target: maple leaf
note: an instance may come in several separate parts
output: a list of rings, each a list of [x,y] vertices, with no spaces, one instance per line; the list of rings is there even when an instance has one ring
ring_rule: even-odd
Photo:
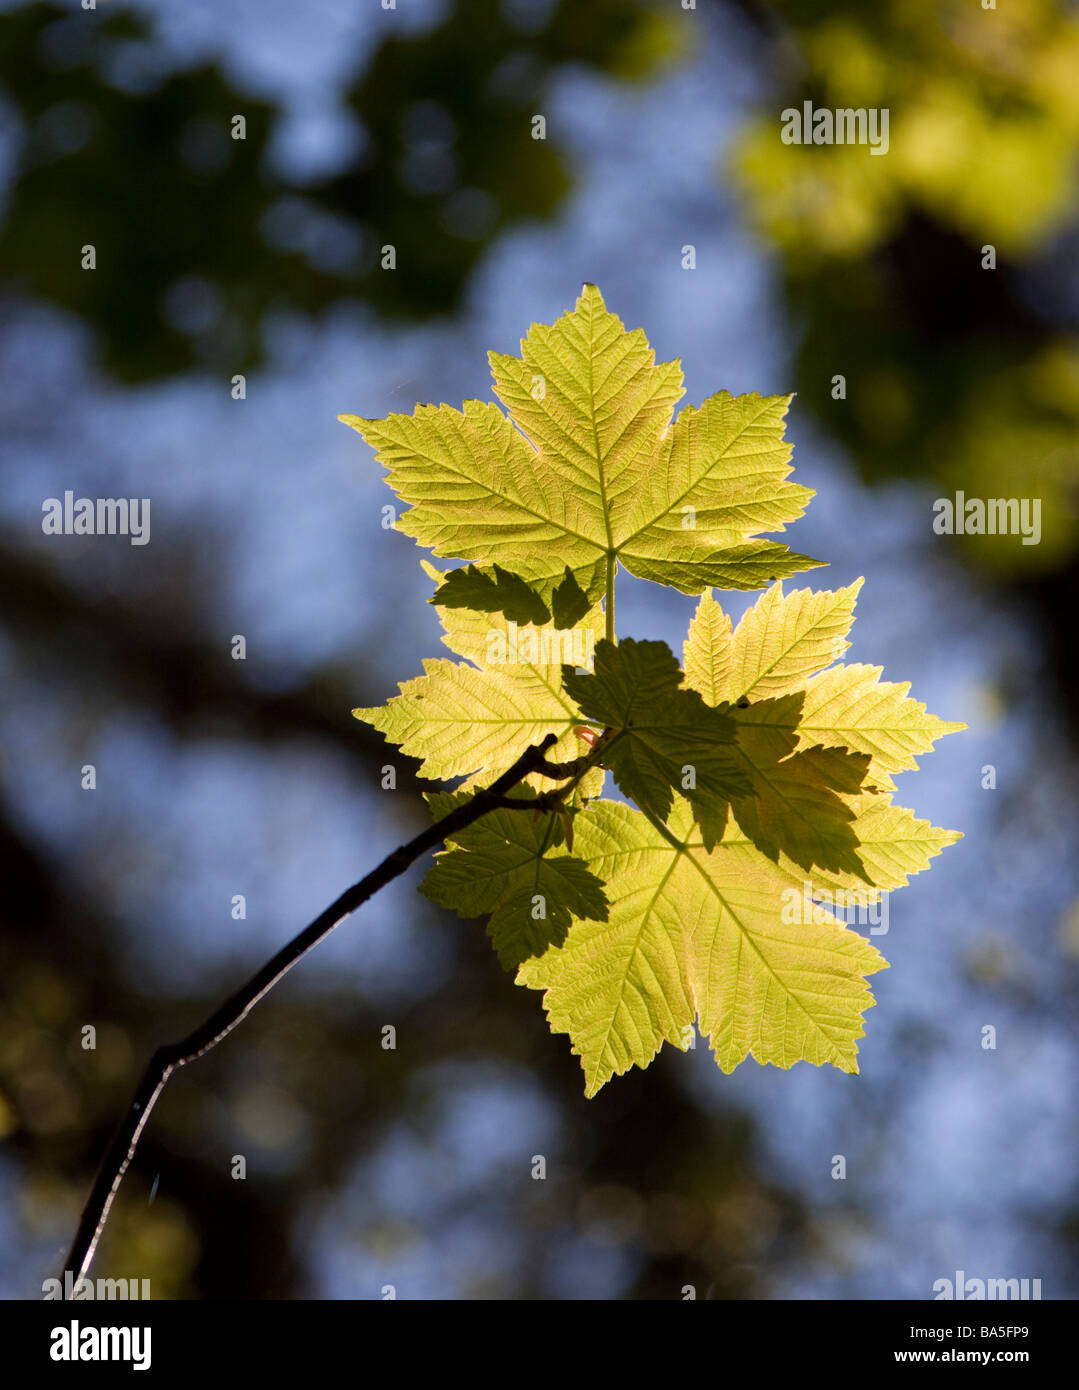
[[[688,683],[709,703],[725,708],[731,699],[738,731],[737,754],[748,770],[755,794],[751,800],[731,799],[732,816],[764,855],[775,860],[781,852],[803,869],[818,868],[874,882],[862,856],[858,813],[875,803],[851,800],[861,790],[891,791],[890,773],[917,766],[912,753],[928,751],[939,736],[966,726],[939,720],[906,694],[910,686],[879,683],[880,668],[841,665],[819,673],[845,651],[860,580],[840,591],[783,593],[781,583],[772,587],[745,613],[734,632],[711,593],[702,596],[683,650]],[[718,839],[713,822],[705,818],[704,829]]]
[[[620,789],[643,809],[665,819],[670,810],[675,789],[689,786],[688,772],[693,775],[686,795],[702,814],[734,794],[753,795],[752,785],[739,767],[734,751],[735,723],[727,714],[706,705],[697,691],[680,688],[683,676],[675,657],[664,642],[626,639],[617,646],[605,640],[597,643],[594,674],[580,674],[568,668],[563,673],[564,688],[577,702],[583,715],[610,729],[613,736],[604,751],[603,763],[611,769]]]
[[[836,592],[797,591],[783,595],[781,583],[772,587],[745,613],[734,633],[711,594],[703,596],[691,624],[683,655],[688,683],[710,704],[745,701],[749,708],[736,714],[740,729],[756,728],[774,735],[785,729],[798,749],[818,745],[870,755],[873,768],[889,773],[917,768],[915,755],[929,751],[938,737],[966,728],[965,724],[944,721],[927,713],[924,704],[908,697],[909,684],[881,682],[882,668],[853,664],[820,671],[845,651],[859,582]],[[801,695],[798,702],[764,702],[760,696]]]
[[[890,801],[895,789],[892,773],[915,767],[913,753],[927,751],[937,737],[966,727],[927,715],[924,705],[906,696],[907,686],[879,682],[879,668],[837,666],[820,674],[816,669],[844,653],[860,581],[835,592],[798,591],[786,595],[778,583],[747,610],[735,631],[711,594],[703,596],[691,623],[684,651],[686,679],[709,704],[737,698],[738,752],[756,764],[758,800],[739,806],[720,837],[731,851],[741,847],[750,860],[763,852],[793,884],[805,882],[805,870],[812,866],[814,886],[831,891],[856,888],[870,899],[902,886],[937,854],[961,838],[959,832],[940,829]],[[829,852],[828,838],[836,833],[836,818],[781,814],[778,828],[771,821],[786,808],[759,781],[798,768],[807,758],[815,770],[825,770],[845,829],[843,845],[855,848],[856,862]],[[778,758],[766,759],[759,749],[769,740],[779,740]],[[800,782],[797,791],[811,791],[811,782]]]
[[[856,893],[855,902],[875,902],[883,891],[896,890],[906,885],[910,877],[928,868],[930,860],[962,837],[960,832],[936,827],[929,821],[917,818],[909,808],[892,805],[888,796],[877,794],[849,799],[848,806],[854,813],[853,826],[861,868],[855,872],[813,868],[812,887],[834,894],[838,892]],[[724,847],[733,852],[743,850],[748,862],[762,853],[754,841],[736,822],[728,825],[722,837]],[[774,862],[789,884],[801,886],[807,882],[805,869],[780,850]]]
[[[373,445],[406,503],[399,528],[436,552],[469,562],[447,576],[428,565],[447,646],[463,661],[434,661],[382,709],[355,711],[421,761],[424,776],[468,777],[466,789],[510,767],[525,744],[555,733],[554,761],[568,763],[588,748],[639,808],[597,800],[604,772],[586,763],[563,801],[489,813],[450,840],[425,882],[424,892],[464,915],[488,914],[495,948],[523,985],[543,990],[551,1027],[570,1034],[592,1096],[611,1075],[649,1062],[665,1041],[687,1049],[697,1022],[725,1071],[747,1058],[788,1068],[801,1059],[855,1072],[864,1011],[873,1004],[867,977],[888,963],[828,905],[864,905],[902,886],[958,837],[893,804],[894,780],[942,735],[966,726],[937,719],[876,667],[842,664],[861,580],[836,592],[783,591],[780,578],[817,564],[761,536],[797,518],[812,493],[791,483],[783,423],[789,398],[720,394],[671,418],[683,390],[678,363],[657,364],[642,332],[628,333],[588,285],[575,308],[551,326],[534,325],[516,358],[491,353],[496,393],[509,412],[472,400],[461,411],[426,406],[378,421],[343,416]],[[684,646],[684,672],[665,643],[614,639],[613,588],[617,564],[638,576],[702,594]],[[772,584],[733,629],[710,587],[754,587]],[[520,794],[549,790],[549,776],[536,771]],[[558,646],[571,635],[589,639],[587,653]],[[460,802],[435,796],[435,809]]]
[[[929,751],[938,737],[967,728],[964,723],[944,721],[927,712],[924,704],[907,696],[911,684],[881,681],[882,667],[853,664],[841,665],[811,678],[806,684],[805,700],[797,727],[799,746],[819,744],[829,747],[842,747],[871,755],[873,766],[892,772],[917,769],[916,756]]]
[[[787,729],[769,721],[784,716],[776,711],[793,711],[785,716],[796,724],[799,697],[785,697],[766,703],[771,707],[766,715],[753,705],[749,709],[763,721],[761,727],[743,727],[740,718],[737,754],[748,775],[751,795],[731,797],[731,815],[767,858],[776,859],[780,850],[805,870],[817,867],[864,876],[853,812],[845,798],[858,791],[868,769],[870,758],[841,749],[814,747],[794,752],[795,736]],[[708,844],[722,838],[707,822],[703,826]]]
[[[449,847],[441,852],[419,888],[426,896],[466,918],[491,914],[487,930],[501,963],[510,969],[562,942],[572,920],[605,920],[609,911],[603,884],[580,858],[563,850],[564,834],[558,817],[550,812],[539,816],[511,809],[498,809],[450,839]],[[458,794],[435,794],[427,798],[436,817],[441,818],[469,798]]]
[[[691,809],[680,799],[665,832],[629,806],[601,800],[577,815],[575,849],[605,886],[610,905],[606,921],[574,921],[563,943],[521,964],[516,982],[542,991],[552,1031],[568,1033],[585,1072],[586,1094],[592,1097],[612,1075],[648,1065],[665,1041],[687,1050],[696,1018],[722,1069],[729,1072],[747,1057],[788,1068],[801,1059],[855,1073],[864,1012],[874,1001],[865,976],[888,966],[874,946],[821,909],[810,923],[785,923],[782,908],[787,879],[765,858],[720,846],[709,853],[694,827]]]
[[[958,837],[890,804],[892,778],[936,737],[959,726],[934,719],[899,686],[880,687],[870,696],[876,668],[836,668],[837,681],[810,702],[808,695],[833,673],[815,671],[844,652],[858,585],[833,593],[783,593],[778,585],[760,598],[734,630],[711,595],[702,596],[684,648],[686,679],[708,704],[736,720],[735,753],[752,781],[754,796],[731,796],[729,817],[705,814],[677,796],[666,827],[632,809],[598,801],[576,817],[576,850],[605,886],[611,909],[605,922],[574,921],[563,943],[522,964],[517,982],[542,990],[552,1030],[568,1033],[585,1070],[587,1095],[632,1065],[646,1066],[665,1041],[687,1048],[695,1017],[724,1071],[748,1057],[787,1068],[802,1059],[854,1072],[863,1011],[873,1002],[865,977],[887,965],[876,949],[819,903],[826,893],[861,906],[904,884]],[[791,893],[813,912],[790,917]]]
[[[780,696],[801,690],[806,677],[837,661],[849,647],[846,637],[852,623],[856,598],[864,580],[833,592],[802,589],[784,595],[781,584],[774,584],[741,618],[736,642],[729,618],[709,591],[704,595],[691,622],[684,653],[687,683],[699,690],[709,704]]]
[[[562,688],[562,664],[568,659],[590,666],[596,638],[603,630],[603,611],[594,607],[575,629],[557,629],[552,623],[520,625],[500,614],[443,606],[439,600],[448,577],[433,567],[424,567],[439,586],[433,600],[444,628],[443,643],[465,660],[432,659],[424,661],[424,675],[403,683],[385,706],[353,709],[353,716],[373,725],[406,754],[421,759],[420,775],[445,780],[467,775],[466,787],[488,781],[515,762],[523,748],[554,731],[560,739],[550,752],[551,760],[569,760],[582,754],[581,742],[572,730],[582,722],[576,703]],[[577,789],[582,796],[598,795],[603,783],[603,769],[592,768]],[[533,773],[527,782],[538,787],[543,780]]]
[[[657,363],[642,330],[627,331],[593,285],[585,285],[574,309],[551,326],[535,324],[521,345],[521,357],[489,354],[496,393],[510,413],[508,418],[493,403],[467,401],[460,412],[447,406],[419,405],[411,416],[393,413],[382,419],[338,417],[359,432],[389,472],[386,481],[410,506],[396,526],[439,556],[462,558],[478,566],[499,566],[536,586],[545,599],[568,570],[592,600],[611,584],[617,562],[633,574],[698,594],[706,587],[751,588],[819,564],[760,534],[781,531],[802,513],[813,492],[789,481],[791,450],[782,433],[790,396],[731,395],[724,391],[670,419],[684,388],[679,362]]]

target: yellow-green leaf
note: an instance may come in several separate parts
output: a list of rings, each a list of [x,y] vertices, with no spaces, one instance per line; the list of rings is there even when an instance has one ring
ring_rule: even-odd
[[[596,637],[603,629],[603,613],[596,607],[573,629],[556,629],[553,624],[519,625],[501,614],[442,606],[438,598],[446,576],[428,565],[427,572],[440,587],[433,599],[444,628],[443,642],[465,661],[425,660],[424,675],[405,682],[385,706],[353,709],[354,716],[371,724],[406,753],[421,760],[421,776],[445,779],[466,776],[481,785],[509,767],[526,747],[553,731],[560,739],[550,752],[551,760],[566,761],[585,752],[572,730],[581,720],[579,709],[562,688],[562,664],[578,661],[584,670],[591,667]],[[600,794],[604,772],[594,767],[578,789],[586,797]],[[532,786],[553,785],[534,774],[528,780]]]
[[[597,644],[594,674],[564,673],[564,688],[577,702],[583,714],[614,734],[603,757],[622,791],[641,807],[665,820],[678,787],[703,815],[735,794],[752,795],[751,781],[740,767],[736,749],[734,720],[724,712],[707,706],[696,691],[682,688],[682,673],[672,652],[664,642],[625,639],[618,647],[605,640]]]
[[[467,918],[490,914],[487,931],[502,964],[511,969],[563,940],[573,918],[606,920],[608,906],[603,884],[581,859],[568,851],[558,815],[506,808],[492,811],[471,826],[453,835],[446,849],[440,852],[420,887],[423,894]],[[468,799],[465,795],[434,795],[428,798],[436,818],[445,815]],[[514,799],[529,800],[527,789],[515,791]]]
[[[599,802],[577,816],[576,851],[605,884],[610,906],[607,922],[574,921],[563,943],[522,964],[517,982],[542,991],[552,1031],[568,1033],[584,1068],[587,1094],[593,1096],[611,1076],[650,1062],[665,1040],[685,1050],[690,1044],[695,1017],[723,1070],[729,1071],[747,1057],[786,1068],[801,1060],[857,1072],[857,1040],[864,1033],[862,1015],[874,1002],[865,977],[888,964],[868,941],[819,909],[809,923],[787,921],[789,882],[767,859],[720,847],[709,853],[692,825],[692,813],[684,802],[675,808],[666,836],[639,812],[618,803]]]
[[[731,635],[729,619],[709,593],[703,598],[690,625],[684,656],[687,678],[709,703],[774,697],[802,689],[807,677],[838,660],[849,647],[846,637],[852,623],[857,595],[863,581],[859,580],[837,592],[803,589],[784,594],[780,583],[773,586],[744,614],[735,633]]]
[[[391,486],[409,506],[396,525],[439,556],[458,557],[481,567],[497,564],[535,586],[546,602],[568,567],[579,587],[595,601],[616,563],[638,575],[697,594],[709,586],[751,588],[819,564],[766,537],[800,516],[812,492],[788,481],[790,449],[782,434],[789,397],[734,396],[722,391],[697,408],[687,407],[671,425],[672,411],[684,392],[679,362],[657,363],[641,329],[628,332],[593,285],[585,285],[575,308],[551,325],[533,325],[518,357],[490,354],[496,392],[511,414],[507,417],[493,404],[468,400],[461,410],[421,404],[411,416],[392,414],[380,420],[341,415],[374,448]]]
[[[966,724],[946,721],[928,713],[924,704],[908,696],[910,683],[881,682],[882,667],[855,664],[842,665],[814,677],[805,684],[805,699],[796,728],[800,748],[818,744],[870,754],[876,764],[891,773],[917,768],[916,756],[929,751],[938,737],[964,729]]]

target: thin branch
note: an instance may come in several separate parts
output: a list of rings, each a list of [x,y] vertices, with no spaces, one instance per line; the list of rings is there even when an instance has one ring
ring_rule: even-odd
[[[537,769],[549,776],[560,779],[569,777],[586,772],[597,760],[589,754],[564,762],[555,762],[544,759]]]
[[[502,796],[489,798],[489,809],[533,810],[533,812],[546,813],[557,811],[563,809],[563,804],[560,796],[556,793],[545,792],[533,798],[514,798]]]
[[[583,727],[575,730],[578,734],[587,733],[592,737],[592,746],[588,753],[567,761],[559,762],[543,759],[537,769],[553,779],[574,778],[571,784],[547,795],[564,800],[570,794],[586,772],[603,760],[612,744],[624,731],[605,728],[600,732]]]
[[[177,1043],[159,1048],[152,1056],[138,1084],[132,1100],[107,1151],[84,1208],[65,1266],[76,1285],[89,1269],[115,1197],[134,1155],[150,1114],[174,1071],[205,1054],[221,1042],[301,959],[331,933],[337,925],[431,849],[497,807],[509,805],[523,809],[536,809],[536,800],[507,802],[504,794],[530,773],[544,769],[544,754],[558,739],[553,733],[526,750],[516,762],[493,783],[388,856],[376,869],[350,888],[268,962],[201,1025]]]

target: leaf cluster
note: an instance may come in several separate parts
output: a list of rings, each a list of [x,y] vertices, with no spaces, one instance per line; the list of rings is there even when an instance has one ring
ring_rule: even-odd
[[[934,827],[894,802],[895,778],[959,724],[943,722],[873,666],[842,663],[861,581],[836,591],[783,590],[784,578],[820,564],[770,538],[800,516],[813,493],[793,482],[784,425],[790,397],[719,394],[673,414],[684,388],[679,362],[657,363],[642,331],[628,332],[588,284],[571,313],[528,332],[518,357],[490,354],[497,404],[475,401],[370,419],[342,415],[376,452],[391,487],[408,505],[396,527],[437,556],[463,560],[466,567],[442,571],[425,562],[451,658],[432,659],[384,707],[353,711],[419,762],[422,776],[462,783],[429,799],[440,815],[508,768],[527,745],[554,734],[549,767],[530,776],[518,797],[451,838],[422,884],[426,895],[467,917],[487,915],[494,948],[521,985],[541,990],[552,1030],[569,1034],[592,1096],[612,1075],[649,1063],[665,1041],[687,1050],[699,1028],[725,1072],[747,1057],[786,1068],[801,1059],[855,1072],[864,1011],[874,1003],[866,978],[888,963],[842,916],[841,906],[867,906],[905,883],[959,834]],[[614,585],[618,570],[700,597],[679,660],[665,642],[615,638]],[[765,589],[735,628],[713,593],[716,589]],[[621,799],[602,796],[608,777]]]

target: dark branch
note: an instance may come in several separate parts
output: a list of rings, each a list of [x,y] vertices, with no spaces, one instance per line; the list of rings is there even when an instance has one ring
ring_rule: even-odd
[[[177,1043],[159,1048],[152,1056],[137,1087],[131,1103],[107,1151],[84,1208],[65,1266],[76,1284],[90,1266],[116,1194],[132,1160],[150,1114],[174,1070],[202,1056],[222,1041],[298,962],[348,916],[430,850],[497,807],[507,804],[504,794],[531,773],[544,769],[544,754],[558,739],[553,732],[523,753],[512,766],[493,783],[388,856],[376,869],[350,888],[268,962],[246,984],[223,1003],[208,1020]],[[510,803],[524,809],[538,805],[535,800]]]
[[[533,798],[514,798],[502,796],[490,798],[490,809],[531,810],[535,812],[553,812],[564,808],[564,803],[560,794],[556,792],[540,794]],[[543,770],[538,768],[534,770]]]
[[[602,760],[611,744],[620,736],[620,732],[607,727],[598,736],[594,730],[583,728],[575,730],[579,735],[587,735],[592,745],[589,752],[574,759],[563,762],[556,762],[544,759],[539,763],[539,770],[549,777],[560,779],[572,777],[578,778]],[[554,795],[563,795],[567,789],[562,789]]]
[[[570,777],[587,770],[595,764],[595,758],[589,754],[569,761],[559,763],[544,759],[540,764],[538,770],[551,777],[558,778]]]

